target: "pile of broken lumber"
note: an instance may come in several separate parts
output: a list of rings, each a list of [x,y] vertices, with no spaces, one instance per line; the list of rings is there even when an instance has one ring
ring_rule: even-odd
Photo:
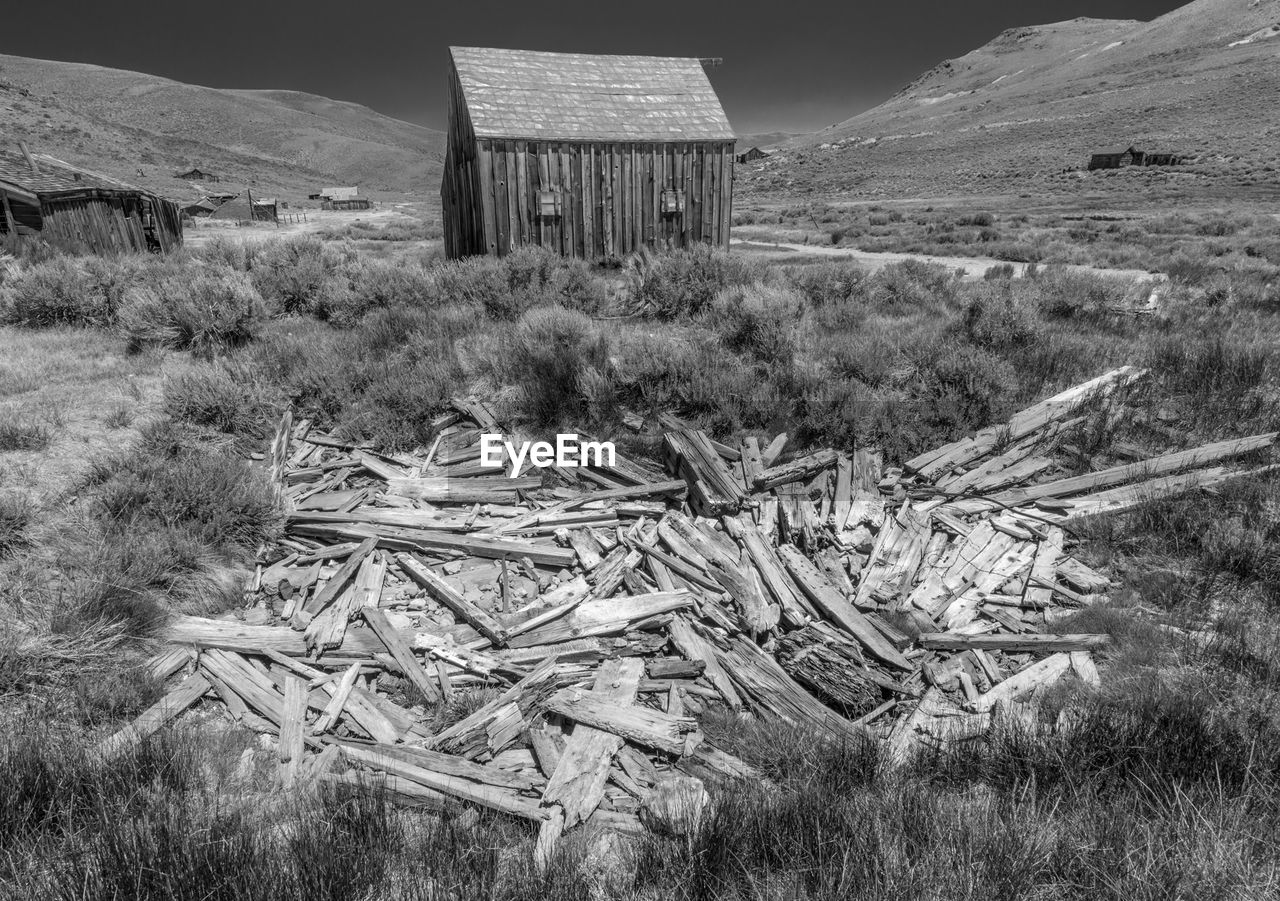
[[[998,707],[1016,716],[1059,679],[1099,680],[1093,657],[1104,636],[1057,633],[1053,624],[1106,592],[1108,579],[1071,555],[1069,528],[1082,517],[1127,510],[1148,499],[1261,471],[1226,468],[1226,460],[1271,447],[1275,434],[1229,441],[1066,476],[1054,451],[1091,404],[1142,376],[1127,366],[1047,399],[998,426],[886,470],[875,453],[822,450],[784,460],[786,437],[727,446],[672,416],[658,417],[667,473],[640,461],[509,473],[482,465],[479,438],[500,428],[483,402],[459,402],[435,423],[432,446],[402,457],[350,444],[285,416],[267,461],[287,515],[285,537],[262,555],[243,609],[219,619],[177,617],[166,634],[170,648],[151,663],[161,679],[187,674],[160,703],[101,745],[105,754],[135,742],[203,699],[219,700],[231,719],[276,737],[283,782],[373,784],[407,802],[444,810],[471,803],[538,822],[544,863],[563,832],[589,822],[620,830],[689,829],[706,799],[700,781],[752,777],[751,767],[704,738],[698,716],[711,705],[768,716],[836,739],[882,739],[891,757],[983,734]]]

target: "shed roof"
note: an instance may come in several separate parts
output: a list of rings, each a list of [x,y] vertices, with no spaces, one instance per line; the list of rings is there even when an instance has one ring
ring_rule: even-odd
[[[690,58],[600,55],[460,47],[452,47],[451,53],[476,137],[598,141],[735,141],[734,133],[699,60]]]
[[[142,193],[151,193],[114,179],[76,167],[44,154],[33,154],[38,171],[34,173],[21,153],[0,149],[0,181],[32,194],[41,195],[83,191],[87,189],[114,191],[136,191]]]

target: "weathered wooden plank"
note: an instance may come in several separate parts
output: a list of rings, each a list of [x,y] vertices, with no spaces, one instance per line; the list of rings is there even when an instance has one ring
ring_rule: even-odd
[[[95,753],[102,758],[112,757],[141,742],[195,703],[211,688],[209,681],[201,673],[194,673],[126,726],[100,742],[95,749]]]
[[[422,667],[409,646],[391,625],[383,612],[375,607],[361,607],[360,611],[369,626],[384,644],[404,676],[418,689],[430,703],[439,703],[442,699],[441,691]]]
[[[612,758],[623,745],[623,739],[611,733],[580,724],[575,726],[543,795],[543,806],[557,805],[564,810],[564,828],[570,828],[589,817],[604,797],[604,788]],[[643,663],[637,658],[603,661],[594,683],[594,690],[614,704],[627,705],[634,703],[643,671]]]
[[[697,720],[691,717],[674,716],[646,708],[635,707],[628,701],[619,703],[607,695],[575,689],[564,689],[548,698],[545,704],[547,710],[571,720],[607,732],[638,745],[651,748],[677,756],[683,755],[685,748],[685,734],[697,730]]]
[[[507,630],[500,622],[468,600],[445,581],[409,554],[398,554],[395,559],[404,573],[428,591],[431,596],[451,610],[454,614],[473,627],[497,647],[507,642]]]
[[[959,651],[975,649],[1004,651],[1010,653],[1049,651],[1077,651],[1093,649],[1106,646],[1111,638],[1106,634],[1004,634],[922,633],[915,639],[920,646],[928,649]]]
[[[796,582],[813,603],[830,619],[854,637],[874,656],[888,664],[909,671],[915,668],[871,623],[862,613],[855,609],[842,592],[828,580],[814,564],[793,546],[783,545],[778,548],[779,555]]]

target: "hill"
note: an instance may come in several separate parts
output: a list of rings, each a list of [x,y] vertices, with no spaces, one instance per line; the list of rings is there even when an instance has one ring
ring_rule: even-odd
[[[371,192],[433,194],[438,190],[443,149],[442,133],[382,115],[361,105],[294,91],[212,89],[136,72],[89,65],[0,55],[0,116],[5,117],[5,140],[26,140],[32,148],[175,197],[189,197],[192,188],[173,174],[194,167],[214,172],[230,185],[298,197],[328,183],[357,184]]]
[[[858,197],[898,197],[1004,193],[1109,193],[1121,188],[1153,196],[1280,196],[1280,6],[1280,0],[1198,0],[1150,22],[1085,19],[1009,30],[963,57],[941,62],[879,106],[822,131],[791,142],[783,153],[738,175],[746,192],[789,193],[823,192]],[[1087,174],[1071,170],[1084,167],[1091,152],[1132,145],[1182,154],[1189,166]]]

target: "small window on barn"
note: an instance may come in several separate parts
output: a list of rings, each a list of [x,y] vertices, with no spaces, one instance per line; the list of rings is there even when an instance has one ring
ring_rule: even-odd
[[[544,219],[558,218],[561,214],[561,196],[559,191],[553,190],[538,190],[538,216]]]
[[[665,189],[662,194],[662,211],[663,215],[675,215],[684,212],[685,206],[685,197],[682,193],[673,189]]]

